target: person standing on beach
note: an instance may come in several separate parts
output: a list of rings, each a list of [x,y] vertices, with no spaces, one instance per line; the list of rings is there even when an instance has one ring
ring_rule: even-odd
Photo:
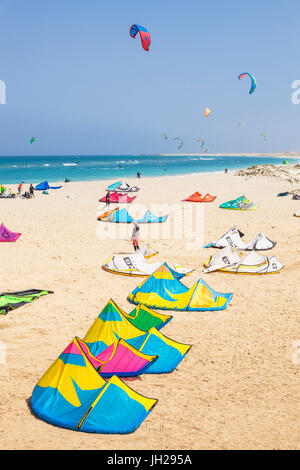
[[[18,196],[21,197],[23,183],[21,183],[23,182],[19,183],[18,188]]]
[[[110,205],[110,194],[111,193],[107,192],[105,202],[106,200],[106,206],[109,207]]]
[[[140,230],[138,225],[135,221],[132,235],[132,241],[135,252],[137,250],[139,250],[139,232]]]
[[[29,190],[30,198],[34,197],[35,198],[34,192],[34,188],[32,184],[30,184]]]
[[[139,180],[141,176],[140,172],[137,172],[137,177]]]

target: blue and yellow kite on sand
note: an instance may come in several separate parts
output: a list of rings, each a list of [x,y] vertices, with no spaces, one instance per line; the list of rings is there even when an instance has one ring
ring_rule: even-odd
[[[201,278],[189,289],[178,280],[171,271],[168,265],[164,263],[149,277],[135,288],[128,296],[128,300],[135,304],[142,304],[148,307],[167,310],[192,311],[212,311],[225,309],[230,301],[233,295],[232,293],[219,293],[210,288]]]
[[[154,356],[158,356],[157,360],[150,365],[143,373],[170,373],[176,368],[183,359],[191,347],[191,345],[179,343],[171,339],[159,332],[156,328],[152,327],[147,331],[142,331],[129,322],[117,305],[111,299],[106,305],[84,337],[84,341],[88,346],[92,354],[96,356],[117,340],[121,338],[137,350],[147,355]]]
[[[77,338],[75,338],[56,360],[42,377],[34,389],[31,399],[32,410],[42,419],[54,425],[73,430],[93,433],[116,434],[123,434],[130,433],[136,430],[151,411],[156,404],[158,400],[145,397],[135,392],[118,378],[114,375],[107,382],[99,375],[89,358],[91,353],[87,349],[82,347],[82,342]]]

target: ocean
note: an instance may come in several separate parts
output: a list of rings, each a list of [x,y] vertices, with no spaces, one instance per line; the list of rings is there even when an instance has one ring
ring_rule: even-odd
[[[6,157],[0,157],[0,184],[18,183],[23,180],[25,184],[38,183],[46,180],[50,182],[61,181],[68,177],[73,181],[85,181],[103,179],[123,179],[127,177],[135,177],[138,171],[143,177],[182,175],[196,173],[223,171],[225,169],[234,170],[258,164],[279,164],[285,159],[263,156],[259,157],[229,156],[212,156],[166,155],[102,156],[38,156],[30,157],[26,156]]]

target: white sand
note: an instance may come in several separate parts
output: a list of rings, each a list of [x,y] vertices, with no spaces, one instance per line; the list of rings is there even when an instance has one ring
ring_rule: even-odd
[[[127,295],[138,283],[137,279],[114,275],[101,271],[101,264],[114,253],[132,250],[127,240],[99,240],[96,236],[96,210],[99,197],[103,195],[107,182],[70,183],[46,196],[39,193],[34,200],[0,200],[0,219],[10,230],[23,232],[17,243],[0,243],[1,275],[1,292],[35,288],[55,290],[55,294],[47,296],[0,318],[0,340],[5,341],[7,361],[5,365],[0,364],[0,449],[299,449],[299,365],[293,363],[293,342],[300,340],[299,321],[300,301],[299,238],[300,230],[299,219],[292,214],[299,209],[300,202],[287,197],[276,198],[278,192],[290,190],[296,186],[269,178],[253,178],[249,180],[229,174],[193,175],[195,176],[135,179],[127,181],[141,187],[136,203],[177,203],[195,191],[217,195],[215,202],[205,205],[205,242],[214,241],[235,223],[245,234],[245,241],[251,240],[260,230],[278,243],[272,253],[286,266],[280,274],[267,276],[240,276],[218,273],[202,276],[212,287],[221,292],[234,292],[233,300],[224,312],[173,312],[174,318],[163,330],[164,334],[181,342],[194,344],[191,350],[175,372],[165,375],[145,375],[127,383],[143,395],[160,399],[158,405],[135,433],[128,435],[95,435],[65,430],[43,422],[31,414],[27,402],[37,381],[75,335],[82,338],[100,310],[111,296],[127,312],[133,307],[126,300]],[[185,282],[190,285],[201,276],[202,263],[215,251],[202,249],[193,254],[185,249],[185,240],[153,240],[151,244],[160,251],[154,261],[178,262],[187,267],[193,266],[197,269]],[[260,208],[252,212],[226,211],[218,208],[219,204],[244,194],[256,202]],[[146,229],[141,225],[142,239]]]

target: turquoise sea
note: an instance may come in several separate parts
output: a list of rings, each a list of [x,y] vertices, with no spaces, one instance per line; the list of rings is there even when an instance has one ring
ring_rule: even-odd
[[[207,172],[224,171],[224,167],[230,170],[242,168],[257,164],[279,164],[285,159],[263,156],[259,157],[227,156],[204,156],[174,155],[170,156],[164,155],[104,156],[38,156],[30,157],[26,156],[6,157],[0,157],[0,184],[17,183],[21,181],[25,183],[37,183],[46,180],[50,182],[61,181],[68,177],[73,181],[83,181],[103,179],[123,179],[127,177],[135,177],[138,171],[145,177],[155,176],[178,175]]]

